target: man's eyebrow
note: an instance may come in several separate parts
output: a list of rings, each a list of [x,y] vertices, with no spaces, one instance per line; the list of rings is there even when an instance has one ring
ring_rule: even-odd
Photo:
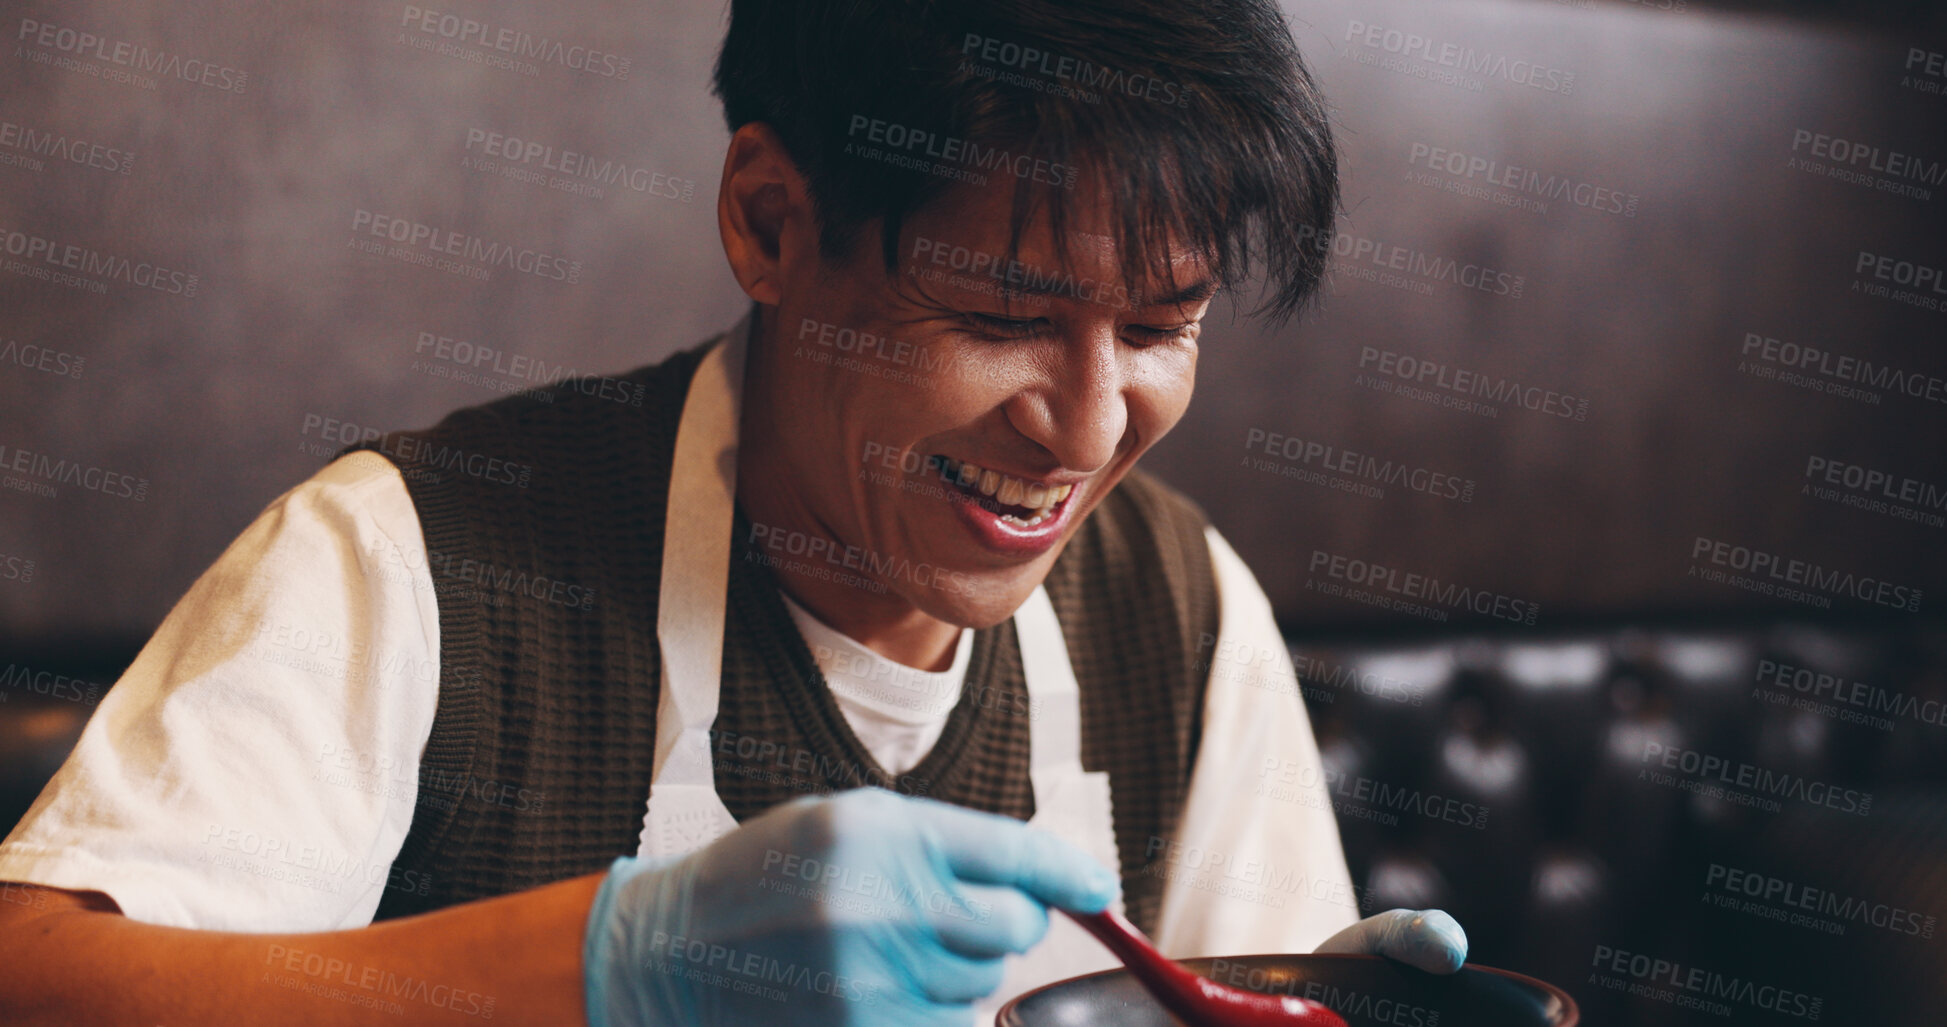
[[[1220,287],[1214,279],[1203,278],[1172,293],[1151,299],[1131,297],[1140,306],[1177,306],[1187,304],[1199,303],[1214,296]]]
[[[1150,298],[1130,295],[1131,307],[1168,307],[1198,303],[1213,297],[1221,288],[1213,278],[1202,278],[1169,294]],[[1074,293],[1073,279],[1041,279],[1037,277],[1021,282],[1009,282],[996,293],[1003,297],[1072,297]]]
[[[1215,295],[1219,288],[1215,279],[1203,278],[1170,294],[1147,299],[1137,296],[1131,296],[1132,304],[1139,306],[1172,306],[1201,302]],[[1062,296],[1072,293],[1073,289],[1066,281],[1029,281],[1005,285],[1004,292],[1023,296]]]

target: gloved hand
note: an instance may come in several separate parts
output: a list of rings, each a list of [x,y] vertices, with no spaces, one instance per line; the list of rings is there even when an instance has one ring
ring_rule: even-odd
[[[1465,933],[1455,919],[1441,909],[1423,910],[1394,909],[1357,922],[1328,939],[1317,948],[1318,953],[1380,954],[1433,973],[1448,974],[1456,972],[1466,960],[1468,943]]]
[[[587,924],[583,951],[585,993],[590,1027],[858,1025],[968,1025],[973,1003],[1001,985],[1003,956],[1025,951],[1046,935],[1050,905],[1087,913],[1107,908],[1120,887],[1116,875],[1059,838],[1009,818],[862,788],[832,797],[805,798],[775,807],[689,857],[656,859],[618,858],[599,887]]]

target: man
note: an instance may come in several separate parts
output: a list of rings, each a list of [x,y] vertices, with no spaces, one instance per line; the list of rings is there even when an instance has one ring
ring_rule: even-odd
[[[0,912],[0,1004],[12,1023],[463,1022],[966,1024],[1028,986],[1112,964],[1048,906],[1086,913],[1117,905],[1176,956],[1313,948],[1383,952],[1450,972],[1466,943],[1444,913],[1358,918],[1308,725],[1288,670],[1276,630],[1257,584],[1194,506],[1133,467],[1189,403],[1200,323],[1216,294],[1241,288],[1261,257],[1274,315],[1295,312],[1317,283],[1336,201],[1335,165],[1324,111],[1277,11],[1259,0],[1088,5],[736,0],[716,82],[732,132],[718,198],[722,244],[753,312],[717,340],[630,375],[639,406],[557,387],[548,403],[517,397],[360,447],[272,505],[190,591],[102,706],[69,761],[0,851],[0,879],[32,884]],[[1252,787],[1271,769],[1293,792]]]

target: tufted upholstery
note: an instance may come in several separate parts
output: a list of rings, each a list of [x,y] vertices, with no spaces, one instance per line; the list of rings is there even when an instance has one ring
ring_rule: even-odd
[[[1451,637],[1377,641],[1299,640],[1293,645],[1353,873],[1369,911],[1405,905],[1447,907],[1468,927],[1476,960],[1536,974],[1576,993],[1592,1024],[1778,1022],[1781,1014],[1733,1004],[1730,1015],[1691,1012],[1662,999],[1621,996],[1591,981],[1599,946],[1790,988],[1824,999],[1826,1022],[1933,1023],[1912,1013],[1947,999],[1945,940],[1919,936],[1928,916],[1947,915],[1947,634],[1938,624],[1778,625],[1707,630],[1630,627],[1548,637]],[[1871,804],[1862,815],[1807,800],[1785,783],[1776,811],[1678,786],[1757,779],[1764,771],[1833,786],[1803,793],[1844,807]],[[1829,892],[1839,913],[1818,915],[1819,891]],[[1723,761],[1714,773],[1701,770],[1706,757]],[[1755,785],[1730,791],[1764,799]],[[1735,905],[1764,902],[1766,913]],[[1824,708],[1794,705],[1809,696]]]

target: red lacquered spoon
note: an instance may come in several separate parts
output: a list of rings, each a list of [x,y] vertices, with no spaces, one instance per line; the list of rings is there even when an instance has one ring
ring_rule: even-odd
[[[1134,977],[1170,1012],[1191,1027],[1347,1027],[1346,1022],[1325,1005],[1293,996],[1266,995],[1229,987],[1194,974],[1160,953],[1134,925],[1111,909],[1095,914],[1066,913],[1104,944],[1126,965]]]

